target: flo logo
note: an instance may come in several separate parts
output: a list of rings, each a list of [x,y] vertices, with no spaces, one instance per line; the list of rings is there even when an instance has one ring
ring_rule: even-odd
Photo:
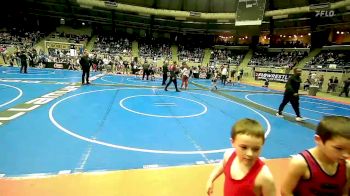
[[[316,15],[314,16],[319,17],[331,17],[335,16],[335,11],[333,10],[319,10],[321,11],[316,11]]]

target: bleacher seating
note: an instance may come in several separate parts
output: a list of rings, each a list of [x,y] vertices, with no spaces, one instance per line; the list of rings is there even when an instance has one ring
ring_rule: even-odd
[[[179,53],[178,51],[180,61],[189,61],[198,63],[203,61],[204,53],[204,49],[202,48],[179,45]]]
[[[126,38],[111,36],[98,36],[95,41],[95,46],[92,52],[96,53],[104,53],[116,55],[117,54],[123,54],[127,55],[131,53],[131,42]]]
[[[212,51],[211,60],[212,61],[217,62],[221,64],[240,65],[244,57],[244,56],[247,52],[248,51],[240,50],[235,50],[219,49],[215,49]]]
[[[3,47],[11,47],[24,48],[33,47],[35,43],[36,43],[42,38],[45,36],[45,33],[41,33],[40,31],[27,32],[23,31],[10,30],[12,31],[0,32],[0,45]]]
[[[283,48],[281,52],[268,52],[267,48],[260,48],[256,50],[255,50],[253,54],[253,56],[249,63],[249,66],[254,66],[275,67],[286,67],[291,68],[295,66],[300,60],[306,56],[307,56],[307,52],[295,50],[296,51],[284,51]]]
[[[74,43],[82,44],[86,44],[89,38],[89,36],[87,35],[79,35],[68,33],[62,33],[57,32],[53,33],[49,36],[48,41],[58,41]]]
[[[141,40],[139,41],[140,49],[139,47],[140,56],[144,57],[145,58],[151,58],[155,59],[166,58],[170,59],[172,55],[170,48],[170,44],[165,42],[159,41],[161,40],[155,40],[155,39],[150,42],[145,42],[147,41]]]
[[[346,68],[350,68],[350,50],[323,50],[315,57],[309,62],[306,64],[305,68],[314,68],[318,69],[331,68],[337,69]]]

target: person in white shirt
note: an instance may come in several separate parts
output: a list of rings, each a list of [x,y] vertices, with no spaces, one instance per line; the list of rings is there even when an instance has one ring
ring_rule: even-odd
[[[219,72],[215,70],[211,77],[211,83],[212,85],[210,90],[213,91],[213,90],[217,90],[218,89],[217,86],[218,73]]]
[[[221,72],[221,82],[224,86],[226,83],[227,78],[228,70],[226,66],[224,66]]]
[[[187,90],[188,88],[188,83],[190,74],[190,70],[187,64],[185,63],[183,63],[182,76],[182,80],[181,89],[185,88],[183,89]]]
[[[312,73],[311,76],[311,81],[312,85],[316,85],[318,81],[317,80],[317,74],[316,73]]]

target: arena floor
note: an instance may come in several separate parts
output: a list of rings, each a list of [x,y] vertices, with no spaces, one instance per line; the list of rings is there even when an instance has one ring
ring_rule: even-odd
[[[243,82],[225,86],[218,85],[219,91],[210,91],[210,80],[192,79],[188,91],[177,92],[172,88],[165,92],[158,77],[153,81],[142,80],[138,77],[132,76],[108,75],[95,72],[91,73],[92,84],[80,86],[81,72],[77,71],[46,69],[29,69],[28,74],[20,74],[18,68],[0,67],[0,191],[1,195],[189,195],[204,195],[206,180],[214,164],[221,159],[225,150],[231,147],[229,139],[231,126],[239,119],[249,117],[257,120],[265,127],[267,140],[262,153],[279,184],[283,168],[290,156],[314,145],[312,130],[324,115],[337,115],[350,116],[350,104],[305,96],[301,97],[301,113],[307,120],[301,123],[294,121],[294,112],[289,104],[285,109],[286,118],[279,118],[274,115],[282,98],[281,91],[261,87]],[[221,195],[222,178],[216,186],[216,195]]]

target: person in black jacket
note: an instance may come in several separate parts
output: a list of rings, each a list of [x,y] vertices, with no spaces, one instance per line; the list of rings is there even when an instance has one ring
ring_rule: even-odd
[[[166,83],[168,76],[168,70],[169,72],[168,67],[168,62],[166,61],[163,62],[162,70],[163,76],[162,85],[166,85]]]
[[[345,96],[348,97],[349,95],[349,90],[350,82],[350,78],[348,78],[348,79],[344,81],[344,85],[342,90],[340,94],[338,95],[341,96],[342,96],[343,93],[345,93]]]
[[[167,91],[168,91],[167,89],[169,85],[173,82],[176,90],[176,92],[180,92],[177,87],[177,74],[179,73],[177,65],[177,62],[175,61],[172,63],[174,64],[169,67],[170,76],[169,81],[166,86],[164,90]]]
[[[143,74],[142,79],[143,81],[146,74],[146,80],[149,80],[150,70],[149,71],[150,65],[146,59],[145,61],[142,67],[143,67]]]
[[[282,112],[287,103],[290,102],[296,114],[296,121],[302,121],[305,119],[301,117],[299,107],[299,96],[298,91],[300,87],[301,79],[300,77],[301,75],[302,70],[298,68],[293,69],[294,73],[288,80],[285,86],[285,90],[284,95],[282,102],[279,107],[278,112],[277,114],[276,112],[276,116],[281,117],[283,117]]]
[[[89,58],[88,53],[87,51],[84,51],[84,53],[80,60],[80,64],[82,68],[82,85],[87,84],[90,84],[89,79],[89,75],[91,63]],[[85,82],[85,76],[86,78],[86,84]]]
[[[28,58],[25,52],[23,50],[19,55],[20,60],[21,64],[20,73],[25,73],[26,75],[28,66],[27,61]]]

